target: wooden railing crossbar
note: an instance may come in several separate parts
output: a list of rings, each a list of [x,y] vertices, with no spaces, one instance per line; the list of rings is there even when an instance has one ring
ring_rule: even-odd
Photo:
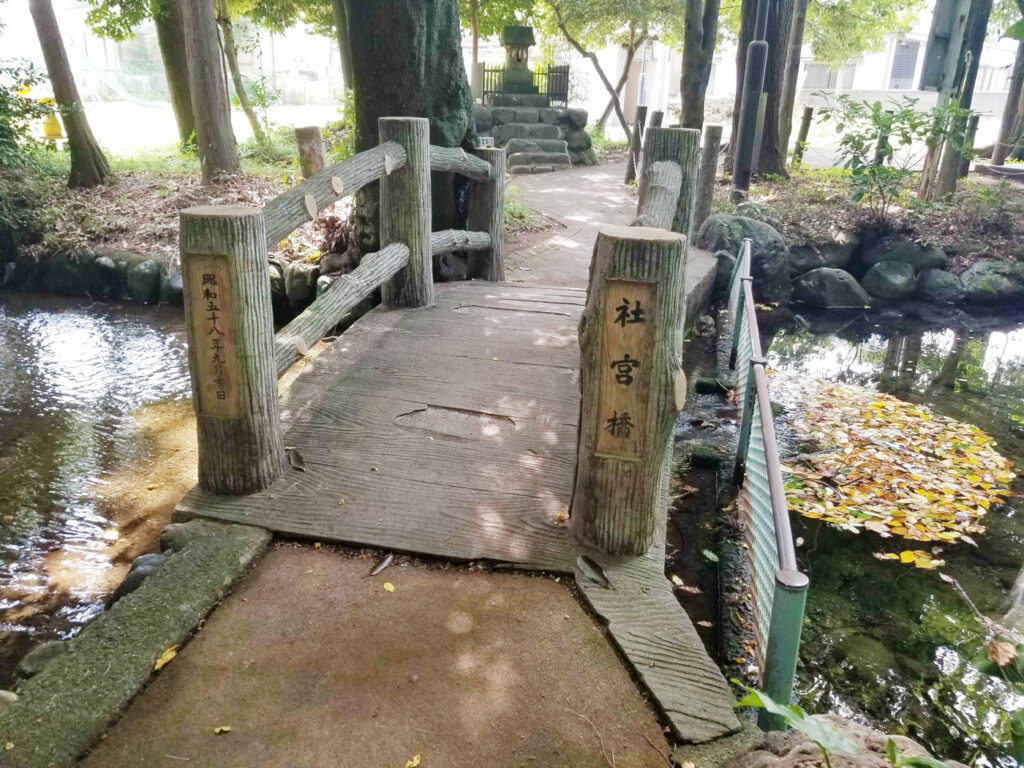
[[[430,167],[432,171],[454,172],[476,181],[489,181],[493,179],[492,166],[480,158],[466,152],[461,148],[447,148],[430,145]]]
[[[406,165],[407,159],[405,150],[397,142],[386,142],[334,165],[323,169],[308,179],[270,201],[263,210],[266,232],[267,250],[276,250],[280,242],[303,224],[314,219],[321,210]]]

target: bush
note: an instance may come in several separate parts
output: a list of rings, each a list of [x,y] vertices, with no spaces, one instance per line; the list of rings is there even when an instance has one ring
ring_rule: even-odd
[[[30,63],[11,61],[0,61],[0,168],[6,168],[25,161],[29,148],[38,143],[32,136],[31,125],[53,111],[50,107],[28,96],[28,91],[44,80]]]
[[[828,105],[821,118],[823,122],[834,122],[836,131],[840,136],[840,157],[845,168],[849,169],[854,202],[865,202],[876,219],[887,220],[893,206],[906,195],[916,165],[922,161],[930,146],[940,146],[943,141],[949,141],[956,150],[963,149],[954,140],[954,126],[964,120],[969,112],[952,103],[925,111],[916,109],[917,100],[907,97],[891,102],[887,110],[881,102],[854,102],[844,95],[834,99],[823,93]]]

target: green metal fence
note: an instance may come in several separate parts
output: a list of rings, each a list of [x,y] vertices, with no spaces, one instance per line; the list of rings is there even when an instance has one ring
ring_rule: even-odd
[[[735,478],[740,490],[737,503],[747,523],[753,582],[755,629],[758,642],[761,676],[760,687],[777,702],[789,703],[792,695],[806,595],[810,580],[798,569],[773,420],[765,360],[762,355],[750,274],[750,241],[745,239],[730,278],[729,289],[729,312],[733,325],[730,365],[735,372],[737,401],[742,409],[736,464]],[[758,723],[765,729],[785,728],[779,719],[762,710]]]

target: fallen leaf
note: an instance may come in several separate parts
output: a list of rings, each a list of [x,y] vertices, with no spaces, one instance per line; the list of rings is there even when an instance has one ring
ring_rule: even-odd
[[[154,671],[160,671],[167,664],[176,657],[179,646],[175,645],[168,648],[164,651],[156,661],[154,665]]]
[[[406,761],[404,768],[418,768],[421,764],[421,755],[417,753],[414,757]]]
[[[393,583],[389,582],[384,582],[383,587],[386,591],[390,593],[394,593],[396,588]]]
[[[219,735],[223,734],[230,733],[232,730],[231,726],[227,725],[221,725],[213,728],[213,733]]]
[[[305,470],[304,462],[303,458],[296,447],[286,447],[285,451],[290,465],[295,470],[304,472]]]
[[[989,643],[988,652],[988,659],[994,663],[1000,668],[1004,668],[1015,661],[1017,657],[1017,649],[1015,644],[1007,641],[1001,640],[997,638],[992,638]]]

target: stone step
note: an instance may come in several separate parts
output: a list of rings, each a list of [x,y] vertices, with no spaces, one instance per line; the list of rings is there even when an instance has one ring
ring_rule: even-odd
[[[514,139],[530,139],[557,140],[562,136],[558,126],[544,123],[508,123],[495,127],[494,131],[495,141],[498,146],[505,146],[508,141]]]
[[[568,152],[517,152],[512,154],[507,155],[507,165],[509,169],[519,166],[538,165],[558,165],[563,166],[572,164]]]
[[[545,94],[531,94],[504,93],[500,94],[488,94],[487,103],[488,106],[522,107],[545,108],[550,106],[550,97]]]
[[[516,175],[535,174],[549,172],[566,168],[567,164],[532,164],[528,165],[523,165],[509,166],[508,173],[512,175]]]
[[[567,141],[560,139],[511,139],[504,145],[508,156],[517,153],[534,153],[539,152],[558,153],[563,154],[568,152]]]

